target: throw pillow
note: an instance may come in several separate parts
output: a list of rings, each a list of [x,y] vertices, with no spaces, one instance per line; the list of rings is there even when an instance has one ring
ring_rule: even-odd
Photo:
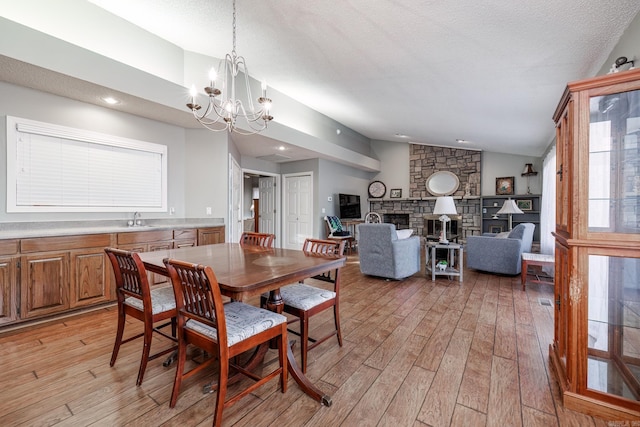
[[[336,232],[342,232],[343,230],[342,225],[338,217],[334,216],[327,216],[327,220],[332,233]]]
[[[396,230],[397,236],[397,237],[399,240],[408,238],[409,237],[413,234],[414,230],[412,229],[403,229],[399,230]]]
[[[495,235],[495,238],[508,238],[510,233],[509,231],[505,231],[507,232],[502,232]]]

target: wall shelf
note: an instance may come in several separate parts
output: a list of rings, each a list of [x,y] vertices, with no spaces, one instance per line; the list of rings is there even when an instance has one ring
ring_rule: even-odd
[[[514,227],[518,224],[523,223],[532,223],[536,225],[533,238],[534,242],[540,242],[540,207],[541,195],[537,194],[525,194],[523,195],[505,195],[483,196],[481,201],[482,221],[482,233],[496,232],[501,231],[508,231],[508,215],[504,214],[498,215],[499,219],[493,219],[493,215],[497,213],[502,207],[505,200],[510,199],[516,200],[516,203],[527,200],[531,200],[531,210],[523,210],[524,214],[512,214],[512,224]]]

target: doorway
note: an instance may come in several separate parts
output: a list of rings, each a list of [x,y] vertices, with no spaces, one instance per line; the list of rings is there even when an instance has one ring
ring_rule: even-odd
[[[274,246],[281,247],[279,243],[279,231],[280,215],[278,207],[280,199],[277,190],[279,182],[279,175],[251,170],[243,169],[243,175],[242,204],[243,230],[274,234],[276,237]]]

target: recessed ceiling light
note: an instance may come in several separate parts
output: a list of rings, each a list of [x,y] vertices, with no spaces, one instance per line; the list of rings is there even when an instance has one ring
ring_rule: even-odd
[[[106,103],[112,105],[119,104],[120,102],[120,101],[112,97],[102,97],[104,98],[100,98]]]
[[[408,136],[404,134],[400,133],[397,133],[393,136],[401,138],[408,138]]]
[[[469,143],[469,141],[468,140],[460,139],[456,139],[457,144],[458,143],[463,144]]]
[[[281,145],[282,146],[280,146],[276,148],[281,151],[285,151],[286,149],[286,147]]]

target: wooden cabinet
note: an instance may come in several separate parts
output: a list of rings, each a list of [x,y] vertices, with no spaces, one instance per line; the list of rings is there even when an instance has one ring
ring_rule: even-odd
[[[68,278],[69,262],[69,252],[48,252],[44,254],[21,256],[21,278],[20,282],[21,308],[21,318],[28,318],[60,312],[69,309],[69,282]]]
[[[110,285],[111,280],[104,248],[111,245],[111,234],[95,234],[21,239],[21,268],[20,281],[21,315],[22,319],[42,316],[110,300],[112,295]]]
[[[225,241],[225,229],[223,225],[219,227],[215,227],[198,229],[198,235],[197,242],[198,246],[213,244],[222,243]]]
[[[84,235],[73,235],[0,240],[0,327],[28,320],[57,315],[72,310],[110,302],[116,297],[112,268],[104,250],[107,246],[142,252],[196,246],[200,240],[205,244],[224,242],[224,226],[201,228],[160,229]],[[166,283],[167,277],[150,273],[150,284]]]
[[[134,232],[118,233],[117,237],[118,247],[119,248],[136,252],[144,252],[173,249],[173,242],[174,230],[167,230],[138,231]],[[169,280],[164,276],[149,272],[149,281],[151,285],[154,285],[167,282]]]
[[[174,238],[173,248],[192,247],[197,245],[197,231],[193,229],[182,229],[178,230],[173,230],[173,240]]]
[[[112,298],[110,272],[111,267],[103,247],[87,250],[78,250],[70,252],[70,307],[74,308],[108,301]]]
[[[18,317],[18,300],[17,298],[18,286],[17,268],[19,261],[18,253],[19,245],[19,240],[5,240],[0,242],[0,325],[7,323],[14,322]]]
[[[540,242],[540,211],[541,195],[515,195],[507,196],[497,195],[495,196],[483,196],[481,200],[482,212],[482,233],[486,233],[508,231],[508,214],[497,214],[504,204],[505,200],[511,199],[515,200],[517,204],[523,212],[523,214],[512,214],[512,226],[522,223],[532,223],[535,225],[533,241]]]
[[[589,79],[568,84],[554,116],[557,131],[556,218],[555,293],[554,340],[550,348],[550,357],[561,388],[564,404],[568,408],[616,421],[640,419],[640,70],[632,70]]]

